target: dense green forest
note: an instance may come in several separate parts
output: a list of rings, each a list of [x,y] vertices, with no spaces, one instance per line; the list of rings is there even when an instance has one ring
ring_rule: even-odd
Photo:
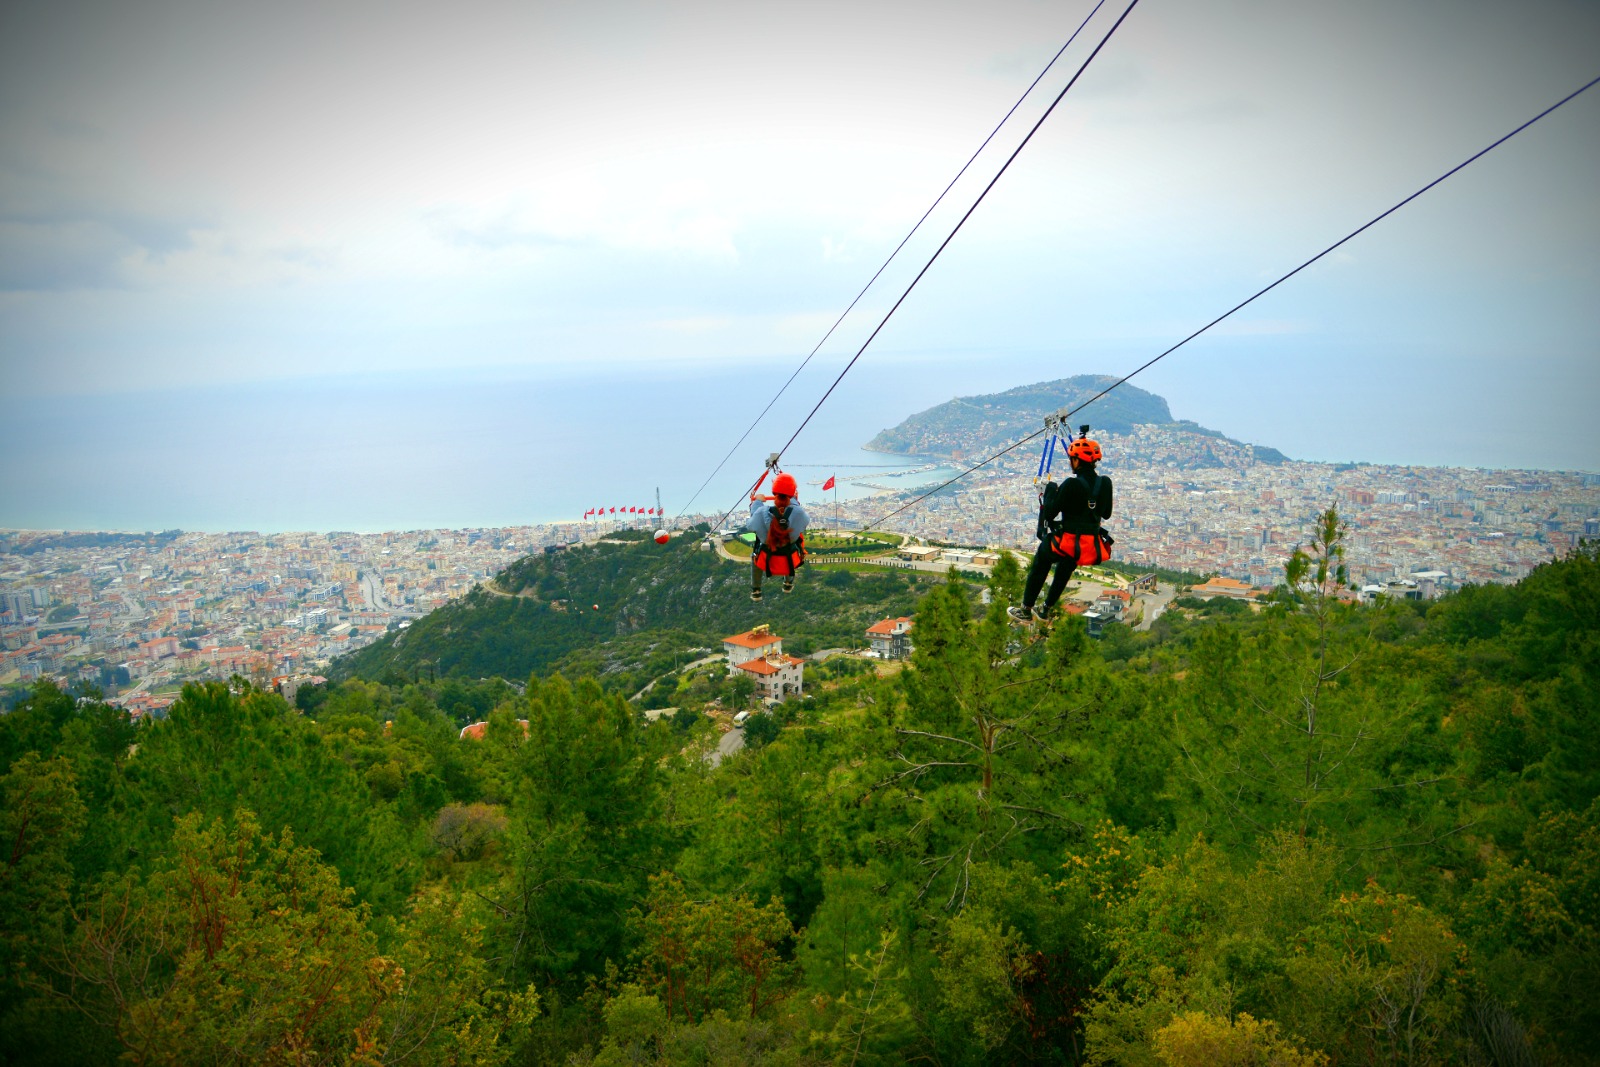
[[[989,607],[959,580],[931,585],[918,602],[915,659],[898,673],[846,658],[808,669],[808,699],[786,703],[715,769],[703,757],[720,735],[702,709],[747,697],[715,672],[690,671],[673,683],[680,712],[650,723],[619,689],[541,669],[505,682],[427,671],[337,680],[286,701],[241,681],[190,687],[165,720],[136,724],[94,698],[42,685],[0,723],[0,1059],[7,1063],[712,1064],[1583,1064],[1600,1062],[1600,730],[1600,555],[1592,545],[1510,587],[1474,587],[1435,602],[1353,607],[1323,594],[1337,579],[1339,532],[1334,518],[1266,610],[1165,619],[1151,632],[1090,641],[1071,617],[1046,634],[1014,628],[1003,616],[1021,575],[998,567]],[[696,613],[663,583],[624,590],[592,639],[645,612]],[[739,592],[700,587],[695,556],[681,570],[691,600]],[[488,716],[482,740],[458,740],[460,722]]]

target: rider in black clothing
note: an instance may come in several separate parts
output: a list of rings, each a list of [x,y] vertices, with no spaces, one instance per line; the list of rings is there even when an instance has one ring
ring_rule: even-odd
[[[1108,558],[1109,537],[1101,530],[1101,522],[1112,515],[1113,491],[1111,479],[1095,472],[1102,453],[1097,443],[1083,435],[1069,445],[1068,454],[1074,476],[1061,483],[1048,482],[1042,498],[1037,529],[1040,543],[1026,581],[1022,604],[1009,610],[1010,616],[1021,621],[1049,618],[1077,565],[1096,563]],[[1034,606],[1051,566],[1057,567],[1042,608],[1036,611]]]

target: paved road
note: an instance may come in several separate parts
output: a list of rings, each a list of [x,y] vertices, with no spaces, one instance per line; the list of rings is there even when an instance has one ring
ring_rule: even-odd
[[[723,654],[719,653],[702,657],[679,668],[675,668],[652,680],[630,699],[638,700],[653,689],[656,684],[664,679],[680,673],[686,672],[696,667],[723,659]]]
[[[426,613],[401,605],[389,605],[382,596],[382,585],[373,570],[368,569],[361,572],[359,580],[363,597],[372,608],[399,618],[418,618]]]
[[[1136,630],[1147,631],[1159,615],[1166,610],[1171,601],[1176,595],[1175,587],[1169,584],[1158,584],[1158,592],[1154,594],[1141,594],[1138,598],[1142,604],[1144,613],[1142,621],[1135,627]]]
[[[735,727],[721,736],[715,749],[707,753],[705,760],[714,768],[720,765],[723,759],[742,749],[744,745],[744,737],[742,728]]]

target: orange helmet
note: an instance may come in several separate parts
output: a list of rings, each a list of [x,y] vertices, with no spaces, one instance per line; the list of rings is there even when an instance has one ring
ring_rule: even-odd
[[[797,495],[797,483],[794,477],[787,473],[779,473],[773,482],[772,486],[774,494],[793,498]]]
[[[1084,437],[1072,441],[1067,450],[1068,456],[1080,460],[1081,462],[1096,463],[1102,459],[1102,450],[1096,441]]]

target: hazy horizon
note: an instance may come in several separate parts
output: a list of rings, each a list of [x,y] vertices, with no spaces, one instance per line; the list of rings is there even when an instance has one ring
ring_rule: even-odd
[[[457,472],[494,462],[480,408],[506,392],[558,423],[588,409],[627,424],[670,416],[671,440],[624,436],[693,490],[1093,4],[822,4],[796,9],[693,3],[385,5],[287,3],[263,8],[67,1],[0,12],[0,386],[15,423],[0,451],[1,516],[94,514],[185,499],[251,497],[263,479],[329,483],[326,496],[421,492],[407,471],[434,471],[443,497],[418,511],[492,510],[492,500],[446,502]],[[1507,4],[1209,0],[1183,5],[1140,4],[846,380],[796,448],[838,450],[943,399],[1089,372],[1122,375],[1595,76],[1600,7],[1575,0]],[[1585,94],[1136,380],[1184,417],[1297,457],[1564,470],[1600,468],[1600,199],[1600,89]],[[1123,7],[1108,4],[735,459],[743,470],[780,445]],[[522,500],[549,492],[541,464],[596,481],[638,457],[528,433],[507,413],[498,425]],[[448,399],[431,415],[419,399],[400,426],[382,398],[421,391]],[[316,452],[319,437],[351,457],[343,466]]]
[[[558,380],[488,374],[444,381],[438,375],[371,376],[346,382],[340,392],[303,392],[291,382],[66,399],[33,407],[12,423],[17,432],[38,438],[75,419],[81,430],[23,458],[9,448],[0,462],[0,528],[103,530],[382,530],[508,526],[571,520],[598,504],[652,506],[658,485],[669,516],[677,514],[756,413],[742,406],[743,383],[731,374],[686,370],[655,374],[605,388],[606,401],[593,404],[596,382],[579,376]],[[950,365],[937,375],[882,363],[859,369],[861,391],[824,408],[788,456],[809,473],[821,464],[871,461],[856,451],[880,430],[970,389],[940,391],[961,369]],[[1456,438],[1443,442],[1429,429],[1406,435],[1404,422],[1394,423],[1381,441],[1350,439],[1348,449],[1311,454],[1273,435],[1254,433],[1246,412],[1203,411],[1167,396],[1175,418],[1190,419],[1244,441],[1280,448],[1294,460],[1509,469],[1594,469],[1493,464],[1494,437],[1464,425]],[[759,461],[735,457],[695,503],[694,512],[719,512],[731,506],[759,468]],[[780,404],[774,429],[791,430],[803,411]],[[1468,461],[1449,462],[1441,448],[1468,454]],[[1032,382],[1007,380],[986,393]],[[820,385],[824,369],[799,380]],[[1124,469],[1114,454],[1106,470]]]

